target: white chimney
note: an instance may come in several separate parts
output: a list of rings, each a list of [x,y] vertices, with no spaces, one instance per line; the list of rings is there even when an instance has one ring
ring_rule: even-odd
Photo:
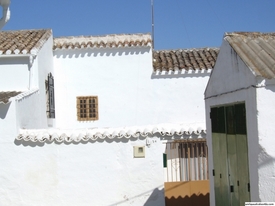
[[[2,29],[6,23],[7,23],[10,18],[10,9],[9,11],[10,0],[0,0],[0,6],[2,6],[2,16],[0,20],[0,29]]]

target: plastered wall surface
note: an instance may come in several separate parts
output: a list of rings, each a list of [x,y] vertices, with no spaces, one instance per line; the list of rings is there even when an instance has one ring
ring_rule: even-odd
[[[30,70],[28,63],[29,63],[29,57],[25,57],[13,58],[9,57],[7,58],[1,58],[1,72],[0,79],[1,83],[0,88],[1,91],[23,91],[28,90],[29,86],[29,82]]]
[[[150,48],[127,48],[121,49],[92,49],[85,51],[72,50],[64,51],[55,51],[54,62],[56,69],[55,74],[56,80],[56,113],[57,117],[56,121],[57,127],[64,128],[107,127],[115,127],[164,123],[185,123],[204,122],[204,109],[203,92],[209,77],[209,73],[193,73],[181,75],[157,75],[153,73],[152,62],[152,54]],[[98,96],[99,108],[99,121],[77,122],[76,96],[91,96]]]
[[[46,144],[19,142],[7,142],[5,145],[1,144],[1,158],[3,162],[0,173],[0,204],[3,205],[101,205],[164,205],[163,180],[162,155],[165,146],[156,136],[150,139],[151,143],[150,147],[145,147],[145,158],[133,158],[133,146],[145,146],[147,141],[145,139],[133,140],[119,140],[73,144]]]
[[[259,142],[258,151],[259,149],[258,162],[259,179],[260,201],[268,201],[275,202],[275,178],[274,180],[275,172],[275,151],[274,146],[275,142],[274,137],[275,128],[274,130],[273,118],[275,114],[274,110],[275,94],[274,96],[275,88],[274,82],[273,85],[269,85],[264,88],[257,89],[257,113],[259,129],[258,134]]]
[[[251,71],[240,58],[237,54],[231,47],[227,41],[223,41],[222,45],[221,45],[219,54],[215,65],[216,71],[212,73],[208,83],[207,82],[207,87],[205,91],[205,96],[208,97],[224,94],[230,93],[241,89],[245,89],[250,87],[256,84],[255,77]]]
[[[36,129],[53,127],[56,121],[56,129],[101,128],[154,125],[165,123],[181,124],[204,123],[205,119],[203,93],[210,73],[206,71],[199,72],[195,71],[181,74],[153,74],[151,48],[142,48],[92,49],[85,51],[81,50],[55,51],[53,60],[51,60],[52,42],[50,39],[44,46],[34,61],[28,81],[31,89],[39,89],[19,100],[14,100],[9,108],[0,109],[3,121],[10,126],[1,131],[1,137],[4,142],[0,146],[1,162],[3,162],[0,173],[0,205],[125,205],[133,205],[160,206],[164,205],[164,193],[163,154],[165,150],[165,139],[174,137],[149,136],[147,141],[144,137],[125,139],[108,139],[76,143],[68,143],[48,142],[44,143],[20,141],[15,139],[19,129]],[[98,96],[99,106],[99,121],[77,122],[76,109],[76,96]],[[55,82],[55,101],[56,117],[54,121],[46,118],[46,110],[45,81],[49,72],[53,74]],[[133,146],[145,146],[145,158],[133,158]],[[2,116],[4,109],[10,115]]]

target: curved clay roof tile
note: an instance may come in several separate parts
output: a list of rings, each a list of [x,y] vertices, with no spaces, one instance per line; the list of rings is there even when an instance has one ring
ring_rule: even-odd
[[[167,70],[167,66],[165,65],[167,65],[167,61],[165,57],[165,54],[162,50],[160,53],[161,65],[161,69],[166,70]]]
[[[172,58],[171,57],[170,52],[165,52],[165,54],[167,62],[166,69],[169,70],[173,70],[174,69],[173,64]]]
[[[106,45],[104,41],[100,41],[99,46],[100,47],[106,47]]]

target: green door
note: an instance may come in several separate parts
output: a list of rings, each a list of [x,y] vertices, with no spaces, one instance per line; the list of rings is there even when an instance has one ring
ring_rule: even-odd
[[[237,104],[234,105],[211,108],[212,138],[214,168],[213,173],[214,177],[215,191],[216,206],[228,205],[233,206],[244,205],[244,203],[250,201],[249,186],[249,179],[248,160],[247,155],[248,151],[247,146],[246,125],[245,104]]]
[[[246,122],[246,118],[245,105],[243,104],[238,104],[233,108],[235,109],[236,123],[236,144],[237,158],[238,178],[239,176],[238,181],[239,199],[240,205],[244,205],[245,203],[250,201],[250,186],[249,173],[248,154],[247,137]]]

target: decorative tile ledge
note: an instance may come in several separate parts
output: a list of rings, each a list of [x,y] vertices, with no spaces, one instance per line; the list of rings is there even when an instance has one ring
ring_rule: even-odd
[[[110,139],[119,138],[117,139],[126,138],[135,138],[144,137],[144,138],[155,135],[168,136],[168,137],[177,136],[185,136],[185,138],[192,138],[194,135],[198,138],[205,138],[206,134],[206,130],[199,126],[195,127],[190,127],[181,125],[171,124],[164,124],[160,125],[146,126],[134,127],[112,128],[99,128],[68,130],[70,129],[49,129],[31,130],[21,129],[17,138],[15,139],[19,140],[37,142],[43,142],[47,141],[54,142],[52,141],[63,142],[73,142],[88,141],[90,140],[95,141],[99,139],[103,140],[107,138]]]

